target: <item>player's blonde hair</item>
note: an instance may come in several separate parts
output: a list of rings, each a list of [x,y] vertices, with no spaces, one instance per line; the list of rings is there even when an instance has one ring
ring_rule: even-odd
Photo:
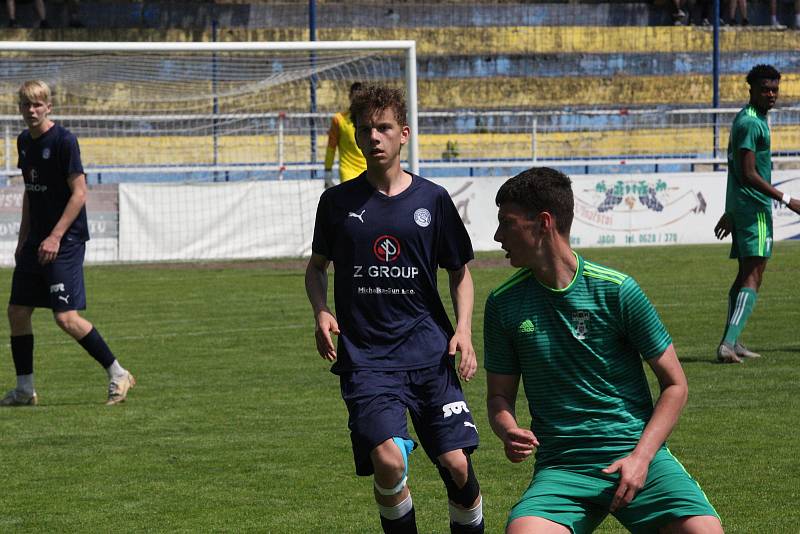
[[[47,83],[41,80],[30,80],[24,82],[20,87],[18,91],[19,101],[21,102],[24,100],[30,102],[43,102],[47,104],[51,104],[51,90]]]

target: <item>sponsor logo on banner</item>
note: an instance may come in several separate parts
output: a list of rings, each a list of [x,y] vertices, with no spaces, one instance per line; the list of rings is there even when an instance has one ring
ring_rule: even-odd
[[[781,202],[773,201],[773,228],[774,240],[783,240],[787,239],[800,240],[800,217]],[[788,173],[787,178],[772,183],[779,191],[790,194],[793,198],[800,198],[800,173]]]
[[[691,216],[706,213],[706,200],[701,192],[693,189],[670,184],[661,178],[647,179],[636,178],[611,181],[604,179],[596,180],[591,188],[576,189],[575,202],[575,217],[583,223],[606,230],[631,232],[662,227]]]

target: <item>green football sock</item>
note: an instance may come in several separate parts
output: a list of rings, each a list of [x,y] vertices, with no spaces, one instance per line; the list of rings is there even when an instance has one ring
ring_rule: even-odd
[[[729,307],[733,310],[728,318],[728,323],[724,337],[723,342],[729,345],[733,346],[743,330],[749,317],[753,311],[757,297],[757,292],[750,288],[742,287],[738,293],[734,305]]]
[[[728,333],[729,327],[729,323],[734,310],[735,309],[736,299],[740,288],[735,285],[732,285],[728,293],[728,303],[726,320],[722,340],[721,338],[720,343],[723,343]]]

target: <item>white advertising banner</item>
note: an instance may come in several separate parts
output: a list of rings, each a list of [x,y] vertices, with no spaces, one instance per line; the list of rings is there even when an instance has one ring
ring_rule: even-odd
[[[572,176],[575,201],[575,214],[571,234],[573,246],[580,247],[717,243],[713,229],[725,208],[727,177],[725,172],[678,173],[578,175]],[[498,250],[499,245],[492,240],[497,224],[497,210],[494,201],[497,190],[507,179],[503,177],[434,179],[449,191],[471,236],[475,250]],[[776,201],[773,205],[774,240],[800,239],[800,217]],[[779,189],[800,199],[800,171],[773,171],[772,182]]]
[[[87,245],[87,262],[213,260],[309,256],[316,208],[322,188],[318,181],[288,181],[208,183],[198,184],[122,184],[117,186],[98,186],[90,193],[89,218],[93,238]],[[670,173],[572,176],[575,198],[575,217],[572,229],[572,245],[578,247],[715,243],[713,228],[724,209],[726,173]],[[448,190],[465,224],[476,251],[500,250],[493,238],[497,223],[496,193],[506,177],[476,177],[472,178],[447,178],[433,180]],[[21,208],[21,188],[8,188],[0,198],[0,264],[12,265]],[[773,206],[774,240],[800,239],[800,217],[776,202]],[[774,171],[772,179],[776,188],[800,199],[800,171]]]
[[[267,258],[309,256],[316,205],[322,189],[320,182],[299,181],[242,182],[190,184],[120,184],[119,219],[120,226],[119,260],[124,261],[156,261]]]

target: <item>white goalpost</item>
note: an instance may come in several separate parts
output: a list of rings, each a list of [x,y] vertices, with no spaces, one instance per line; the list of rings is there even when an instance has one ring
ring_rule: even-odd
[[[93,188],[89,208],[92,242],[86,253],[89,262],[201,260],[295,256],[307,253],[317,198],[322,189],[322,170],[331,115],[348,107],[348,90],[351,82],[380,83],[405,89],[411,137],[402,158],[409,171],[419,173],[416,42],[392,41],[296,42],[0,42],[0,121],[3,133],[0,195],[0,263],[9,263],[16,238],[22,194],[17,163],[15,139],[24,126],[17,109],[17,89],[24,80],[43,79],[53,88],[54,119],[77,135],[89,184]],[[215,189],[214,182],[231,182]]]

